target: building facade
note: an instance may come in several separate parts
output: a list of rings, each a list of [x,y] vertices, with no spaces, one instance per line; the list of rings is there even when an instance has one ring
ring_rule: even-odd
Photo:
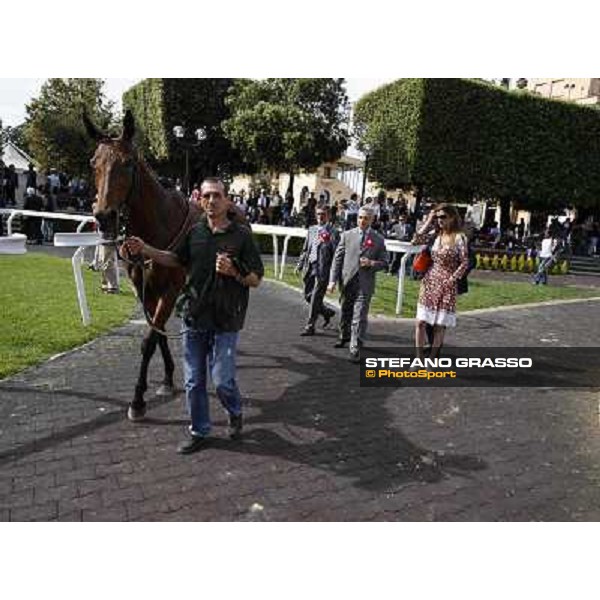
[[[546,98],[557,99],[569,101],[573,101],[579,104],[596,104],[600,103],[600,78],[532,78],[528,80],[527,89]]]
[[[344,155],[337,161],[323,164],[313,172],[304,172],[295,174],[293,192],[296,210],[299,210],[309,197],[312,192],[317,199],[323,195],[329,205],[348,198],[354,193],[361,195],[364,173],[364,161],[355,157]],[[257,191],[264,187],[268,193],[277,190],[284,198],[289,184],[289,174],[274,175],[266,173],[251,175],[244,174],[234,177],[230,186],[231,192],[239,194],[243,189],[247,194],[251,190]],[[366,195],[371,191],[367,184]]]

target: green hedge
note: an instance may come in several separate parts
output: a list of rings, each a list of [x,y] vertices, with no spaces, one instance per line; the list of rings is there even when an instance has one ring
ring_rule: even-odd
[[[600,110],[561,101],[544,99],[526,92],[511,92],[485,83],[461,79],[403,79],[382,87],[361,98],[355,108],[355,118],[361,146],[371,154],[369,174],[386,188],[423,185],[428,195],[453,199],[490,198],[508,198],[529,209],[576,203],[580,206],[596,206],[600,198]]]
[[[273,254],[273,244],[271,235],[260,235],[254,234],[254,240],[261,254]],[[287,255],[290,256],[296,257],[300,255],[304,242],[304,238],[291,238],[289,242]],[[280,240],[279,245],[279,253],[281,254],[283,248],[283,244]]]
[[[174,125],[184,125],[187,130],[187,139],[193,143],[195,129],[204,128],[207,134],[206,140],[199,146],[190,150],[190,168],[192,179],[200,175],[226,175],[244,167],[240,155],[224,137],[220,126],[222,121],[230,116],[230,112],[224,101],[234,79],[188,79],[166,78],[164,79],[144,79],[123,94],[123,107],[133,112],[138,128],[136,143],[153,165],[166,174],[180,174],[185,160],[185,151],[177,142],[172,132]]]

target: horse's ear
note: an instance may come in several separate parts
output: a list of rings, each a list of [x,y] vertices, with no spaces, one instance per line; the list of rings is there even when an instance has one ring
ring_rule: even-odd
[[[92,122],[89,118],[85,109],[82,114],[83,123],[88,134],[93,140],[98,141],[106,137]]]
[[[133,115],[131,110],[127,110],[124,117],[123,124],[123,129],[122,138],[125,140],[130,141],[133,139],[135,132],[135,123]]]

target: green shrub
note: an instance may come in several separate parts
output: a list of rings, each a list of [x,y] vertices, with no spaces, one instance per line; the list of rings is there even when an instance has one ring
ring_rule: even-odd
[[[273,254],[273,241],[271,235],[259,234],[261,235],[255,234],[253,236],[256,244],[261,254]],[[287,253],[288,256],[296,257],[300,255],[304,244],[304,238],[290,238]],[[279,237],[279,255],[283,250],[283,238]]]
[[[479,197],[510,199],[529,209],[575,203],[579,206],[597,206],[600,188],[600,110],[561,101],[545,99],[525,92],[509,92],[487,83],[455,78],[430,78],[426,79],[401,79],[363,96],[355,106],[355,123],[362,147],[369,150],[369,175],[385,187],[423,186],[427,196],[457,199]]]

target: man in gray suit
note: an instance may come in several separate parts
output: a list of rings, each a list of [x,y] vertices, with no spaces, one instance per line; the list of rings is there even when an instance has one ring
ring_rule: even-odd
[[[302,271],[304,283],[304,296],[310,306],[308,319],[301,336],[312,336],[315,332],[315,325],[320,314],[324,318],[323,328],[327,327],[336,312],[331,308],[324,305],[323,300],[328,286],[330,269],[337,243],[339,239],[338,233],[329,221],[329,208],[324,206],[317,208],[316,213],[318,224],[311,226],[308,230],[303,249],[296,268],[296,272]]]
[[[341,349],[350,341],[350,361],[359,362],[359,349],[363,345],[367,328],[370,302],[375,289],[376,271],[388,269],[388,259],[384,238],[372,229],[373,211],[366,206],[359,210],[357,227],[343,233],[335,253],[329,279],[328,291],[333,292],[337,283],[340,283],[341,298],[340,339],[335,346]]]

